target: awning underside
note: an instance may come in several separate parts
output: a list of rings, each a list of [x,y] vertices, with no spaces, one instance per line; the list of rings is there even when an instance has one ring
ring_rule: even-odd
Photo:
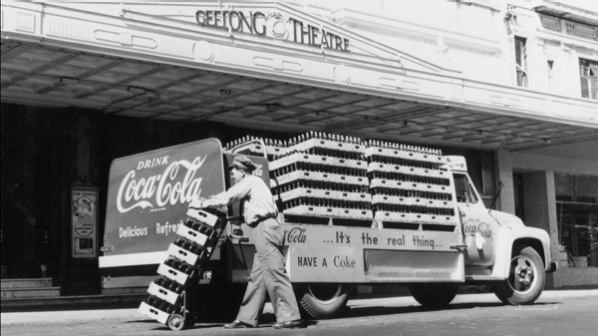
[[[79,52],[3,41],[1,67],[1,94],[3,102],[52,107],[75,107],[95,109],[107,114],[195,122],[209,120],[249,128],[290,132],[300,132],[315,130],[388,140],[408,141],[491,149],[522,149],[597,139],[598,133],[596,129],[518,117],[500,115],[470,110],[367,95],[228,74]]]

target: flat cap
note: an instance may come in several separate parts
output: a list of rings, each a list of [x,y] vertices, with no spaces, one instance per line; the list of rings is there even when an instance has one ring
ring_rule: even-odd
[[[258,167],[246,156],[244,155],[236,155],[232,163],[227,167],[230,169],[236,167],[240,169],[244,169],[249,171],[250,173]]]

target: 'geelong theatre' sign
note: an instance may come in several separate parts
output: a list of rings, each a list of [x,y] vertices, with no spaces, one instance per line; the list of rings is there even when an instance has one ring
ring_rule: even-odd
[[[214,10],[198,10],[196,13],[196,22],[202,26],[217,28],[234,32],[266,36],[302,44],[312,45],[328,49],[343,51],[349,51],[350,43],[349,39],[342,37],[318,27],[303,22],[293,18],[287,18],[279,13],[273,13],[265,14],[261,12],[249,12],[248,14],[238,11]]]

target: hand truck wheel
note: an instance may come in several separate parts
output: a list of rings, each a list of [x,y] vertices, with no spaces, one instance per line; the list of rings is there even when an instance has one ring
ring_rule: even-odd
[[[184,329],[187,325],[185,319],[182,315],[176,314],[174,314],[169,317],[167,324],[170,329],[174,331],[180,331]]]

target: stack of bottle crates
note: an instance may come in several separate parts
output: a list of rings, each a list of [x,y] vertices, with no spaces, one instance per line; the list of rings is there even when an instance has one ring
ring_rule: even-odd
[[[226,144],[225,150],[263,156],[264,149],[270,163],[270,172],[273,194],[282,196],[284,214],[335,218],[369,220],[373,218],[367,173],[367,163],[364,156],[365,148],[358,138],[315,132],[309,132],[286,141],[249,137],[244,137]],[[266,146],[262,150],[261,142]]]
[[[387,223],[396,222],[405,223],[456,224],[455,209],[449,172],[441,167],[444,163],[441,150],[373,140],[362,142],[357,138],[311,131],[286,141],[245,137],[229,143],[225,149],[242,148],[253,148],[248,153],[263,156],[265,151],[270,162],[271,183],[273,194],[281,196],[285,214],[306,215],[337,218],[374,219]],[[265,148],[256,144],[263,143]]]
[[[273,140],[265,138],[259,138],[251,136],[246,136],[230,142],[226,144],[224,150],[228,152],[234,151],[237,153],[242,153],[255,156],[264,156],[264,150],[268,160],[272,161],[275,156],[281,155],[287,152],[288,145],[288,141]]]
[[[456,224],[456,220],[454,211],[455,205],[453,198],[449,172],[441,167],[443,163],[442,153],[438,150],[379,141],[369,140],[366,145],[365,155],[368,161],[368,175],[370,179],[370,190],[372,194],[372,206],[374,210],[376,219],[383,222],[395,222],[445,224],[449,225]]]
[[[157,271],[159,275],[157,279],[149,285],[148,291],[150,295],[146,301],[141,303],[139,311],[143,314],[173,328],[186,326],[193,318],[189,314],[186,306],[185,297],[186,293],[199,283],[204,263],[209,260],[217,242],[225,227],[227,221],[216,212],[211,213],[203,210],[190,209],[187,213],[188,219],[177,230],[178,239],[168,247],[168,257],[159,267]],[[173,317],[179,318],[172,326]]]
[[[354,138],[315,132],[311,132],[291,139],[284,144],[285,152],[274,157],[270,164],[270,173],[271,179],[277,181],[273,193],[281,195],[285,214],[305,215],[312,216],[348,219],[372,219],[371,198],[369,191],[369,181],[367,175],[367,163],[364,156],[365,148],[359,139]]]

